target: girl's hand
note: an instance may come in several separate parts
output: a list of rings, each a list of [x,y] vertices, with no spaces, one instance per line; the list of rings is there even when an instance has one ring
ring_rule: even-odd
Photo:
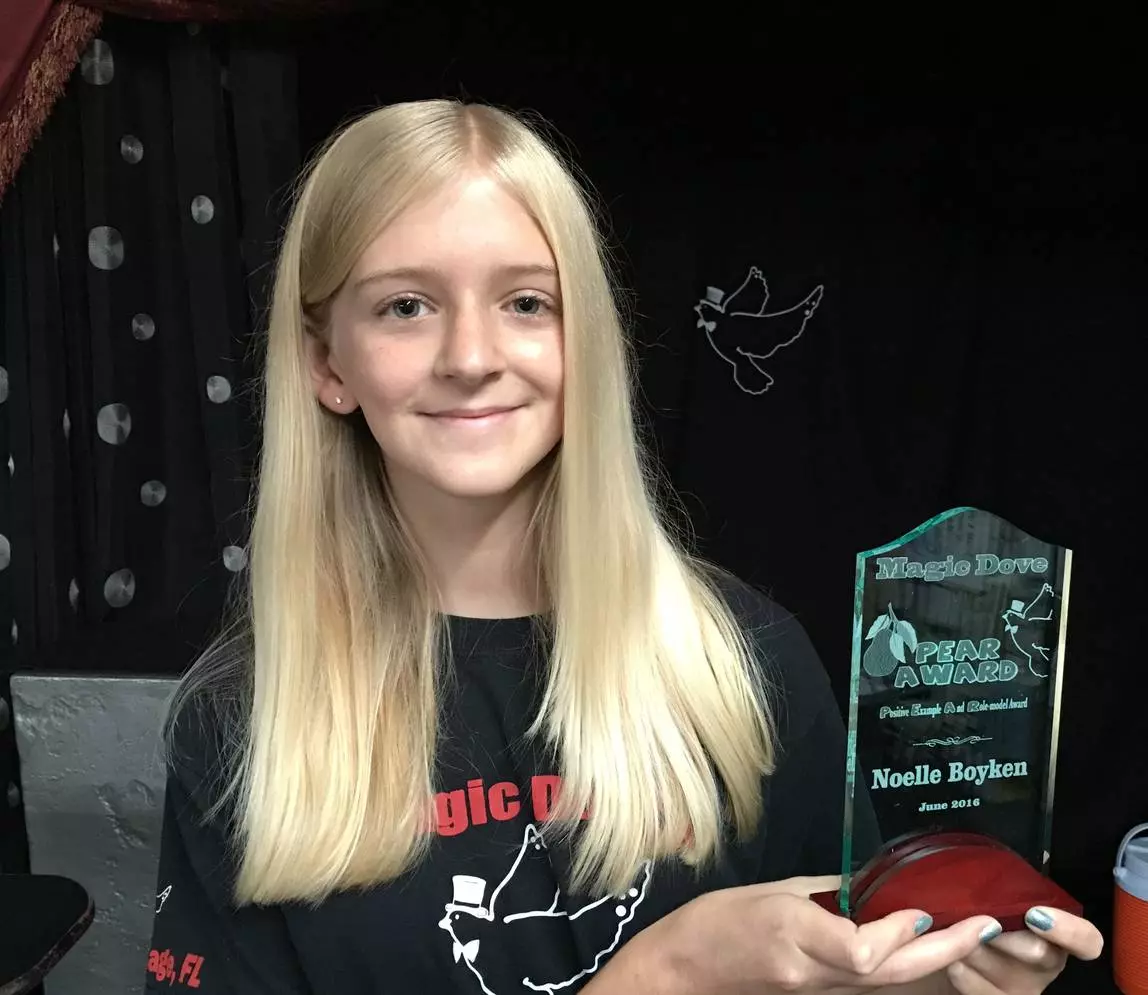
[[[1008,933],[977,949],[947,969],[950,985],[961,995],[1038,995],[1061,973],[1070,954],[1086,961],[1099,957],[1103,946],[1103,937],[1093,924],[1069,913],[1053,909],[1034,908],[1026,916],[1027,932]]]
[[[633,991],[632,982],[640,978],[642,990],[697,995],[779,995],[783,993],[850,995],[928,978],[967,958],[981,945],[982,931],[999,931],[999,924],[989,916],[976,917],[934,933],[927,932],[932,920],[921,910],[905,910],[861,927],[820,907],[807,897],[814,892],[837,890],[841,880],[836,877],[790,879],[786,881],[725,889],[704,894],[647,928],[622,949],[619,965],[611,965],[587,987],[587,994]]]

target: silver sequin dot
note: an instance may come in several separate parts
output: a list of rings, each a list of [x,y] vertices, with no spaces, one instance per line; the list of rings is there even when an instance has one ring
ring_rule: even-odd
[[[0,366],[0,403],[6,402],[9,394],[9,376],[5,367]]]
[[[63,434],[67,440],[70,436],[71,425],[69,413],[67,409],[64,409],[62,420],[62,424]]]
[[[74,612],[78,609],[79,593],[79,588],[76,579],[72,578],[69,584],[68,593],[69,604]]]
[[[81,73],[84,80],[92,85],[106,85],[114,78],[114,60],[110,46],[103,39],[95,38],[81,56]]]
[[[206,390],[209,400],[215,403],[223,403],[229,400],[231,396],[231,385],[225,376],[212,375],[206,382]]]
[[[108,604],[114,608],[124,607],[130,603],[134,596],[136,585],[134,575],[130,569],[125,568],[108,575],[104,585],[104,597]]]
[[[11,561],[11,548],[10,543],[6,536],[0,533],[0,571],[6,569],[9,565]]]
[[[58,257],[59,253],[59,242],[58,237],[55,232],[53,235],[53,253],[54,257]]]
[[[10,808],[15,808],[19,806],[21,801],[21,794],[20,790],[13,782],[9,782],[7,789],[7,803]]]
[[[125,404],[114,403],[106,405],[100,409],[97,419],[97,429],[100,438],[107,443],[113,445],[120,445],[124,443],[130,434],[132,425],[130,411]]]
[[[7,463],[10,475],[10,477],[14,476],[15,469],[14,458],[10,453]]]
[[[11,643],[15,646],[18,642],[19,632],[17,622],[13,619],[10,631]]]
[[[142,143],[138,137],[130,134],[126,134],[121,138],[120,147],[120,153],[125,162],[132,164],[137,164],[142,160],[144,152]]]
[[[149,507],[155,507],[163,503],[166,497],[167,490],[165,485],[161,480],[154,479],[148,481],[141,485],[140,496],[142,504]]]
[[[210,222],[214,215],[214,205],[211,199],[204,195],[198,195],[191,201],[191,215],[194,221],[199,224],[206,224]]]
[[[88,246],[88,253],[91,264],[98,269],[105,270],[113,270],[121,266],[124,260],[124,243],[120,233],[115,227],[103,225],[94,227],[89,231]]]
[[[133,316],[131,324],[132,333],[134,338],[140,341],[145,341],[151,339],[155,332],[155,323],[153,318],[147,313],[142,312]]]
[[[246,550],[241,547],[233,545],[230,545],[224,548],[222,556],[223,562],[226,569],[234,573],[238,573],[244,569],[248,559]]]

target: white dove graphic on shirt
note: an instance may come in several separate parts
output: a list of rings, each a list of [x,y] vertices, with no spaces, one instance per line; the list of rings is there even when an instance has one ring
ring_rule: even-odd
[[[483,904],[487,880],[463,874],[452,876],[454,895],[437,925],[449,935],[454,963],[464,962],[485,995],[501,995],[543,992],[553,995],[574,990],[574,986],[597,971],[607,956],[621,944],[622,936],[646,894],[651,877],[651,862],[644,862],[637,878],[623,895],[608,895],[572,909],[560,908],[561,892],[556,888],[548,907],[509,911],[513,903],[516,876],[531,860],[548,859],[546,846],[535,825],[526,826],[522,843],[507,873],[492,891],[487,904]],[[551,928],[569,931],[573,922],[577,922],[580,934],[594,955],[572,972],[557,967],[559,977],[545,979],[524,977],[522,968],[516,968],[515,952],[545,944],[545,930]],[[536,881],[522,884],[524,901],[536,891]],[[569,946],[570,940],[562,936],[549,945],[553,950]]]

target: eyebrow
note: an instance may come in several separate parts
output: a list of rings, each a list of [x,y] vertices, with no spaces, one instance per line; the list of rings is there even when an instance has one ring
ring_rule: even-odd
[[[443,271],[435,267],[401,267],[371,272],[355,281],[351,289],[356,292],[368,284],[388,280],[409,280],[432,279],[445,280],[446,276]],[[500,277],[508,277],[519,278],[531,276],[542,276],[558,279],[558,273],[553,266],[542,264],[515,264],[498,267],[496,271]]]

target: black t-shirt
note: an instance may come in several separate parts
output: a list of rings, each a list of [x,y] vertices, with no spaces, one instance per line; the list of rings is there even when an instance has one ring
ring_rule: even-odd
[[[637,932],[705,891],[803,875],[838,873],[840,867],[845,745],[844,724],[823,667],[799,621],[756,592],[738,583],[725,590],[772,683],[779,737],[776,771],[764,780],[765,813],[753,838],[729,844],[723,858],[700,878],[677,861],[663,860],[643,867],[625,893],[597,898],[573,895],[564,888],[569,851],[545,844],[537,833],[558,782],[556,771],[523,741],[537,701],[541,663],[530,620],[450,619],[455,677],[438,762],[437,831],[430,857],[393,884],[331,896],[315,909],[299,904],[235,908],[228,894],[236,865],[218,828],[199,824],[209,800],[216,731],[197,722],[182,723],[166,792],[154,929],[147,971],[147,992],[187,986],[208,995],[313,993],[317,995],[381,995],[406,992],[481,993],[576,992]],[[866,816],[861,847],[872,847],[875,830]]]

